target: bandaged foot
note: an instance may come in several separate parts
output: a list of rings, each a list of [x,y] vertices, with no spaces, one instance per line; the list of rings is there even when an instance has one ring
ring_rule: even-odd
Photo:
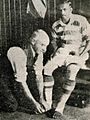
[[[62,120],[66,120],[64,116],[62,116],[64,115],[59,112],[54,110],[56,109],[49,109],[51,110],[47,111],[46,115],[51,118],[56,119]]]
[[[62,120],[66,120],[65,117],[60,113],[61,112],[55,111],[52,117],[52,118]]]

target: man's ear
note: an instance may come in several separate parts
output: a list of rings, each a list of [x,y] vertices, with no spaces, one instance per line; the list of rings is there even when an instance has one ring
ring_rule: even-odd
[[[73,10],[72,7],[70,7],[72,13]]]
[[[34,42],[33,40],[31,43],[31,44],[33,47],[35,43]]]
[[[32,45],[34,46],[35,42],[35,39],[34,41],[33,37],[30,38],[31,44]]]

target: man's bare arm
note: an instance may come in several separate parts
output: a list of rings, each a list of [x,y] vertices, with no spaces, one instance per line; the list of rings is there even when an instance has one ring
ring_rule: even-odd
[[[38,111],[34,111],[40,113],[44,112],[44,110],[40,105],[34,98],[31,93],[26,82],[22,82],[22,85],[27,96],[30,100],[32,100],[37,110]]]

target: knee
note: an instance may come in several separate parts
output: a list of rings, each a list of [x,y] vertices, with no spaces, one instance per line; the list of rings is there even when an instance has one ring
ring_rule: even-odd
[[[53,71],[58,67],[55,63],[56,62],[50,61],[48,61],[46,65],[44,67],[44,75],[51,76],[52,76]]]
[[[79,66],[75,64],[72,64],[68,66],[67,69],[66,75],[66,79],[75,80],[78,72],[80,68]]]

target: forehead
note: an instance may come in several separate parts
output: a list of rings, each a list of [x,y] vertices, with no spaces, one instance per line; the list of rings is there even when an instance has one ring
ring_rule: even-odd
[[[59,8],[60,10],[65,9],[69,9],[70,7],[69,3],[63,3],[59,5]]]
[[[39,44],[43,46],[43,45],[46,46],[49,44],[49,41],[45,41],[41,40],[43,41],[38,41],[37,44]]]
[[[44,45],[47,46],[49,43],[49,39],[44,39],[40,40],[38,40],[37,39],[36,44]]]

